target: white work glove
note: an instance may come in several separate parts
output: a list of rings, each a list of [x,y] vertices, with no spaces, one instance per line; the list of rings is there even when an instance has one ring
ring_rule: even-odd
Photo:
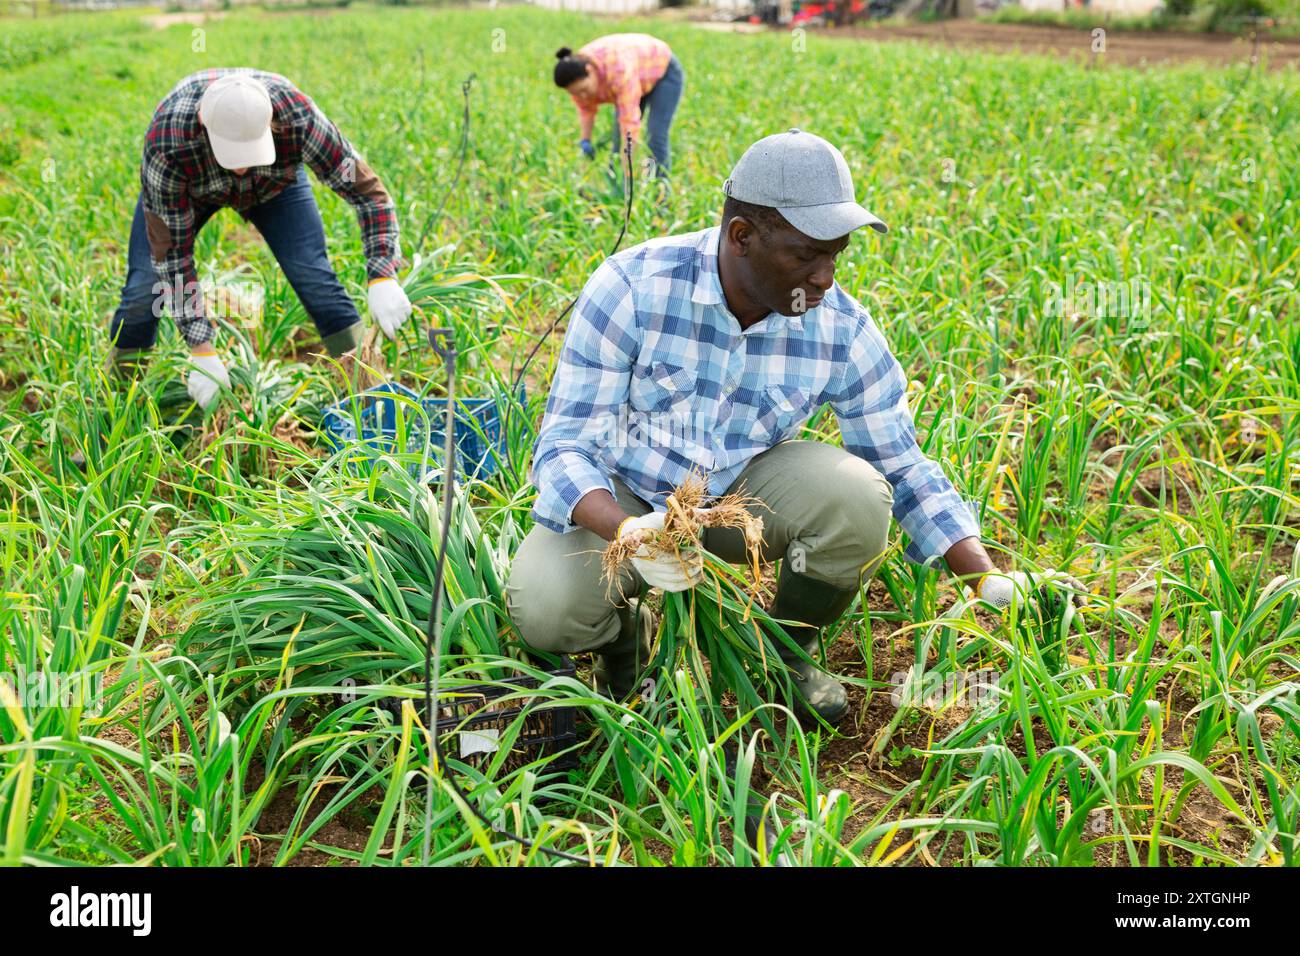
[[[1086,589],[1078,580],[1050,568],[1032,574],[1021,571],[1001,572],[991,571],[980,580],[976,595],[1003,613],[1015,604],[1018,614],[1023,614],[1029,601],[1035,603],[1041,610],[1049,612],[1060,610],[1067,630],[1072,620],[1081,595],[1087,593]]]
[[[377,279],[369,285],[368,296],[368,304],[370,313],[386,337],[391,340],[395,339],[398,331],[410,318],[412,311],[412,306],[404,290],[398,281],[392,278]]]
[[[680,592],[694,587],[703,580],[703,557],[698,548],[692,550],[679,556],[668,554],[650,558],[646,544],[642,543],[631,559],[634,566],[648,585],[672,592]],[[654,532],[662,530],[667,512],[657,511],[638,517],[627,517],[619,526],[616,539],[622,541],[648,540]]]
[[[224,364],[218,355],[212,354],[191,355],[190,362],[194,366],[187,378],[187,390],[190,397],[205,411],[212,407],[220,392],[221,387],[230,388],[230,380]]]

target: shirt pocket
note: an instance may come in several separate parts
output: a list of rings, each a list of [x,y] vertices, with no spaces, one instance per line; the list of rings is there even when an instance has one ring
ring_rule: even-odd
[[[806,419],[811,398],[810,394],[797,386],[777,383],[767,386],[760,398],[757,409],[757,416],[749,432],[749,439],[771,445],[781,439],[794,425],[802,423]]]
[[[643,375],[634,376],[632,400],[634,407],[639,411],[655,413],[680,414],[688,413],[693,405],[696,393],[696,377],[689,369],[671,363],[660,362],[650,365]]]
[[[631,394],[630,430],[636,441],[651,448],[672,449],[704,469],[711,467],[712,453],[708,442],[702,439],[696,417],[698,398],[698,381],[696,372],[672,363],[659,362],[634,372]]]

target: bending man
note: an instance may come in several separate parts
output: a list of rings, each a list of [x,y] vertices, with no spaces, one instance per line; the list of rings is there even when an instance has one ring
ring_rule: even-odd
[[[187,382],[191,397],[206,410],[215,401],[221,385],[230,386],[225,366],[213,347],[214,326],[205,314],[194,261],[195,238],[206,221],[221,207],[234,208],[260,231],[332,355],[338,358],[352,351],[361,340],[361,316],[329,263],[322,221],[304,166],[356,209],[367,262],[370,313],[390,339],[410,316],[411,306],[396,276],[401,257],[394,204],[377,176],[312,100],[281,75],[247,69],[210,69],[187,76],[159,104],[146,134],[141,169],[141,189],[130,233],[127,277],[111,324],[112,362],[136,358],[154,346],[161,312],[170,310],[196,365]]]

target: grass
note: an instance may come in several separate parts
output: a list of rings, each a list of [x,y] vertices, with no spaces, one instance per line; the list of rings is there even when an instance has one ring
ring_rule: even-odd
[[[332,452],[312,432],[321,408],[348,390],[256,235],[224,212],[199,237],[201,267],[263,285],[262,321],[228,323],[221,340],[240,370],[222,412],[199,421],[179,390],[180,348],[167,322],[156,360],[133,381],[108,380],[100,371],[137,183],[139,140],[154,103],[185,72],[238,59],[292,76],[363,150],[395,195],[410,244],[456,171],[465,75],[476,73],[466,167],[407,284],[429,324],[456,327],[463,393],[504,397],[535,336],[586,279],[620,229],[622,200],[603,164],[578,161],[571,105],[545,78],[552,50],[608,28],[580,17],[519,8],[471,12],[359,7],[324,16],[239,13],[204,25],[205,52],[195,52],[191,24],[150,30],[131,12],[7,23],[0,58],[0,534],[0,853],[6,863],[418,865],[427,824],[435,863],[554,865],[539,845],[601,863],[696,865],[1230,865],[1296,862],[1300,579],[1295,488],[1300,337],[1296,330],[1296,75],[1188,66],[1141,72],[903,45],[862,46],[811,39],[800,54],[781,35],[729,36],[656,22],[686,65],[689,89],[675,126],[672,189],[637,192],[628,242],[715,223],[724,175],[751,140],[796,125],[841,143],[868,204],[893,226],[888,237],[858,236],[842,258],[836,280],[873,310],[907,371],[921,444],[983,511],[986,542],[1005,566],[1059,566],[1091,590],[1071,629],[989,618],[930,569],[891,556],[842,621],[824,659],[851,686],[851,715],[840,727],[799,729],[767,696],[783,684],[771,629],[719,567],[715,590],[666,604],[649,694],[613,703],[524,655],[501,594],[510,561],[531,522],[526,466],[560,337],[529,367],[526,408],[506,421],[511,454],[496,477],[459,487],[448,557],[445,688],[536,676],[538,709],[577,708],[576,760],[463,760],[448,737],[445,758],[489,827],[439,779],[428,819],[419,692],[438,500],[410,474],[419,452]],[[320,193],[331,255],[347,287],[364,302],[362,253],[350,209]],[[415,391],[436,395],[442,373],[414,323],[384,363]],[[52,706],[16,679],[32,673],[76,675],[97,692]],[[838,442],[835,420],[823,410],[805,435]],[[533,849],[503,839],[493,825],[531,837]],[[428,424],[413,408],[402,427],[417,436]],[[394,69],[372,69],[381,45]]]

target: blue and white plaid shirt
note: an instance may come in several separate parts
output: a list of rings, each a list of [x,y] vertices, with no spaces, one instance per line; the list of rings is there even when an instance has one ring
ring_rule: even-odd
[[[649,241],[608,258],[591,276],[573,310],[537,443],[530,477],[539,491],[532,514],[539,524],[557,532],[573,531],[572,510],[585,493],[602,487],[613,494],[612,475],[657,509],[693,469],[705,473],[711,495],[723,495],[752,457],[791,436],[827,402],[839,421],[844,448],[875,466],[894,488],[894,514],[910,539],[906,557],[918,562],[945,553],[955,542],[980,533],[978,520],[938,465],[920,451],[906,397],[907,379],[868,311],[836,284],[816,307],[794,318],[773,313],[743,331],[726,305],[718,271],[719,227]]]

